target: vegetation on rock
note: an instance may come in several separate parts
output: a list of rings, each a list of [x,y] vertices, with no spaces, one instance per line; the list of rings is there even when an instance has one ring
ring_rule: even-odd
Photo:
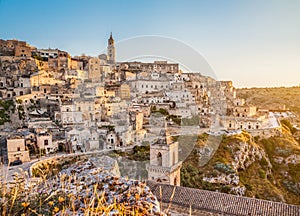
[[[192,187],[202,189],[217,191],[234,194],[244,195],[250,197],[254,197],[268,200],[285,202],[298,205],[300,204],[300,146],[293,135],[289,126],[283,126],[281,135],[267,138],[253,137],[248,133],[244,131],[240,134],[231,136],[224,136],[220,145],[213,156],[206,165],[201,167],[199,164],[201,147],[197,144],[192,152],[184,162],[181,171],[181,180],[182,186]]]

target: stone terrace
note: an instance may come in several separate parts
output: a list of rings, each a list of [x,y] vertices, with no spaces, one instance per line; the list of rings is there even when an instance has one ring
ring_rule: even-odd
[[[169,185],[159,184],[148,180],[147,184],[151,189],[154,195],[156,195],[159,202],[162,200],[165,207],[170,201],[174,191],[174,195],[171,203],[171,210],[184,213],[188,213],[191,205],[192,215],[214,215],[218,214],[227,215],[240,215],[263,216],[261,215],[270,216],[277,216],[281,215],[290,216],[300,216],[300,206],[292,205],[276,202],[269,201],[252,198],[238,196],[222,193],[209,191],[183,187],[177,187]]]

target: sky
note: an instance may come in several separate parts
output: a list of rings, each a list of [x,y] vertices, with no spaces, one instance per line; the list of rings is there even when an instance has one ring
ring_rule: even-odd
[[[0,38],[24,40],[31,45],[41,48],[57,48],[68,51],[72,56],[84,54],[93,56],[97,56],[106,46],[110,32],[112,32],[117,45],[117,61],[118,59],[118,43],[131,38],[150,35],[160,36],[166,38],[171,38],[187,45],[200,54],[209,64],[219,80],[233,80],[235,87],[246,87],[299,86],[300,80],[300,0],[173,0],[115,0],[110,1],[92,0],[0,0]],[[132,45],[130,49],[143,49],[143,45]],[[178,55],[183,55],[187,58],[191,58],[187,52],[182,53],[178,50]]]

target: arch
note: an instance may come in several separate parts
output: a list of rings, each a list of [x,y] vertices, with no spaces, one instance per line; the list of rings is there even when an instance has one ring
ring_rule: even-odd
[[[157,162],[158,166],[162,166],[162,156],[161,152],[158,152],[157,157]]]
[[[177,175],[174,179],[174,186],[177,186]]]

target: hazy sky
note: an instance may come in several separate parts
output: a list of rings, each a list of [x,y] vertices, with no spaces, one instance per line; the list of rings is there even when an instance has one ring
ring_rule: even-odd
[[[49,1],[33,0],[0,0],[0,38],[25,40],[30,44],[40,48],[58,48],[68,51],[73,55],[85,54],[96,56],[105,48],[109,34],[112,31],[116,41],[142,35],[158,35],[177,39],[191,46],[203,56],[212,67],[218,79],[227,80],[233,80],[235,86],[291,86],[300,84],[300,0],[294,0],[209,0],[167,0],[131,1],[125,0],[121,1],[79,0],[53,0]],[[131,49],[138,49],[134,45]]]

